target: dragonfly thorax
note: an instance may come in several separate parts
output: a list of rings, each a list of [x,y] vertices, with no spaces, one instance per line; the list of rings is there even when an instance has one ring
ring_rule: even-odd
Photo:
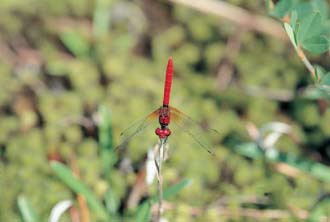
[[[162,128],[167,126],[168,124],[169,126],[170,120],[170,115],[169,108],[166,106],[164,106],[160,108],[159,113],[159,123],[162,127]]]

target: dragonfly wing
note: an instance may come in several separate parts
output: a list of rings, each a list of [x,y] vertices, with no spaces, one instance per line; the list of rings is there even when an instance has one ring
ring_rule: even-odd
[[[121,132],[120,137],[120,144],[115,148],[118,149],[120,148],[125,144],[133,137],[137,135],[143,131],[151,125],[157,118],[159,114],[159,108],[157,109],[145,117],[137,121],[132,124],[127,128],[123,131]]]
[[[213,135],[219,135],[220,133],[216,130],[204,127],[203,127],[198,123],[188,116],[177,109],[172,107],[170,107],[171,120],[181,129],[186,133],[193,138],[196,143],[205,150],[212,155],[214,155],[214,145],[213,147],[211,140],[207,138]]]

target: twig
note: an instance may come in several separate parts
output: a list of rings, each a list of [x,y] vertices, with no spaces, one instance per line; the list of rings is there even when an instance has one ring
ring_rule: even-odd
[[[215,206],[209,207],[207,209],[203,208],[193,207],[188,207],[188,211],[190,215],[194,217],[202,215],[205,211],[210,210],[214,210],[219,218],[228,218],[232,219],[243,218],[253,218],[259,221],[269,220],[279,220],[281,219],[287,221],[287,220],[297,218],[295,219],[306,220],[309,215],[308,211],[297,208],[293,210],[267,209],[263,210],[259,209],[255,209],[239,207],[233,210],[229,205],[221,205]],[[176,209],[174,204],[165,201],[164,206],[165,210],[174,210]]]
[[[80,222],[80,218],[78,210],[75,206],[71,206],[69,210],[71,219],[72,222]]]
[[[316,72],[313,66],[307,58],[303,50],[300,45],[297,44],[294,48],[299,58],[303,63],[306,67],[310,73],[313,80],[316,80]],[[291,19],[290,16],[285,16],[282,20],[283,23],[287,23],[289,24]],[[318,76],[317,82],[318,81],[320,80]]]
[[[248,29],[254,30],[258,32],[270,35],[277,38],[281,40],[287,41],[288,38],[283,29],[280,23],[270,18],[263,16],[253,14],[244,9],[238,7],[230,4],[223,1],[207,0],[167,0],[174,3],[181,4],[205,13],[212,14],[224,18],[233,22]]]
[[[162,163],[164,160],[164,144],[166,143],[166,139],[161,139],[158,148],[158,153],[157,151],[158,156],[158,160],[156,157],[155,159],[155,163],[157,171],[158,184],[158,188],[159,202],[157,216],[157,221],[160,222],[161,220],[162,215],[163,211],[163,188],[162,183],[163,185],[162,170]]]
[[[315,70],[313,66],[307,58],[304,52],[301,48],[301,47],[298,46],[296,49],[296,51],[298,55],[298,56],[303,63],[306,67],[310,73],[312,78],[313,78],[314,81],[316,76]]]
[[[246,94],[252,96],[256,96],[265,98],[273,100],[282,101],[289,101],[293,100],[295,96],[293,91],[288,90],[284,89],[270,89],[263,87],[254,86],[250,85],[245,85],[238,83],[237,84],[238,88]]]
[[[269,198],[264,197],[260,197],[252,195],[239,195],[237,196],[223,196],[214,202],[210,204],[208,208],[216,207],[221,206],[227,206],[234,202],[240,204],[269,204]]]
[[[270,11],[274,9],[275,5],[272,0],[270,0],[266,3],[268,3],[268,11]]]
[[[68,116],[58,121],[58,124],[63,126],[65,127],[69,126],[73,124],[78,124],[87,128],[92,128],[95,123],[95,120],[82,116]]]
[[[136,208],[141,199],[142,199],[143,195],[147,193],[146,174],[146,163],[143,163],[143,165],[139,170],[137,174],[136,179],[133,186],[131,191],[128,197],[126,205],[127,207],[127,209],[132,209]]]

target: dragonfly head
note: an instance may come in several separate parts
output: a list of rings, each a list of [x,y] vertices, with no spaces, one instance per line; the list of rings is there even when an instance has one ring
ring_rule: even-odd
[[[155,132],[157,136],[159,136],[160,139],[163,139],[171,135],[171,130],[168,128],[163,128],[165,129],[161,128],[157,128]]]

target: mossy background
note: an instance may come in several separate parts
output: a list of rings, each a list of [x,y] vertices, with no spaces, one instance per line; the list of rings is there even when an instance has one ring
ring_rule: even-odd
[[[246,129],[248,121],[259,127],[271,121],[284,121],[293,127],[292,137],[284,137],[279,140],[278,150],[306,156],[329,165],[330,151],[330,111],[324,104],[324,100],[311,100],[300,96],[299,90],[312,82],[307,71],[299,60],[290,44],[272,37],[248,31],[241,32],[241,49],[233,61],[234,72],[232,81],[225,90],[219,90],[217,83],[217,70],[225,59],[227,42],[237,34],[239,27],[225,20],[163,1],[142,0],[138,1],[100,0],[90,1],[60,0],[54,1],[20,0],[2,0],[0,4],[0,142],[0,221],[18,221],[20,217],[16,202],[19,194],[24,194],[45,221],[54,205],[62,199],[74,199],[74,194],[55,177],[49,166],[49,160],[55,156],[65,162],[70,162],[70,156],[74,154],[81,172],[81,178],[101,200],[107,187],[111,187],[119,199],[124,201],[137,176],[136,172],[144,158],[147,151],[157,140],[153,128],[133,139],[123,156],[131,161],[134,170],[128,173],[121,172],[118,167],[104,178],[99,156],[98,127],[94,120],[100,103],[108,107],[111,113],[115,144],[119,145],[119,133],[132,122],[146,115],[160,105],[162,100],[164,74],[167,58],[173,56],[175,68],[171,104],[195,119],[205,123],[221,132],[216,145],[215,158],[209,155],[189,138],[176,131],[170,139],[170,159],[165,163],[164,176],[165,187],[183,178],[191,178],[193,183],[170,201],[176,206],[164,215],[171,221],[213,221],[219,216],[213,210],[207,210],[196,218],[190,215],[191,207],[202,208],[223,197],[228,197],[230,209],[234,210],[240,207],[236,197],[243,196],[264,197],[265,193],[271,193],[271,203],[266,207],[285,210],[295,208],[309,210],[319,195],[329,189],[328,185],[307,176],[290,178],[273,170],[270,175],[266,174],[263,161],[248,159],[232,151],[230,144],[251,141]],[[263,1],[230,0],[229,2],[253,12],[267,16]],[[263,89],[289,90],[294,96],[286,102],[263,97]],[[329,54],[319,57],[312,57],[313,61],[329,66]],[[260,88],[259,94],[251,95],[240,86]],[[155,194],[156,185],[150,188],[150,195]]]

